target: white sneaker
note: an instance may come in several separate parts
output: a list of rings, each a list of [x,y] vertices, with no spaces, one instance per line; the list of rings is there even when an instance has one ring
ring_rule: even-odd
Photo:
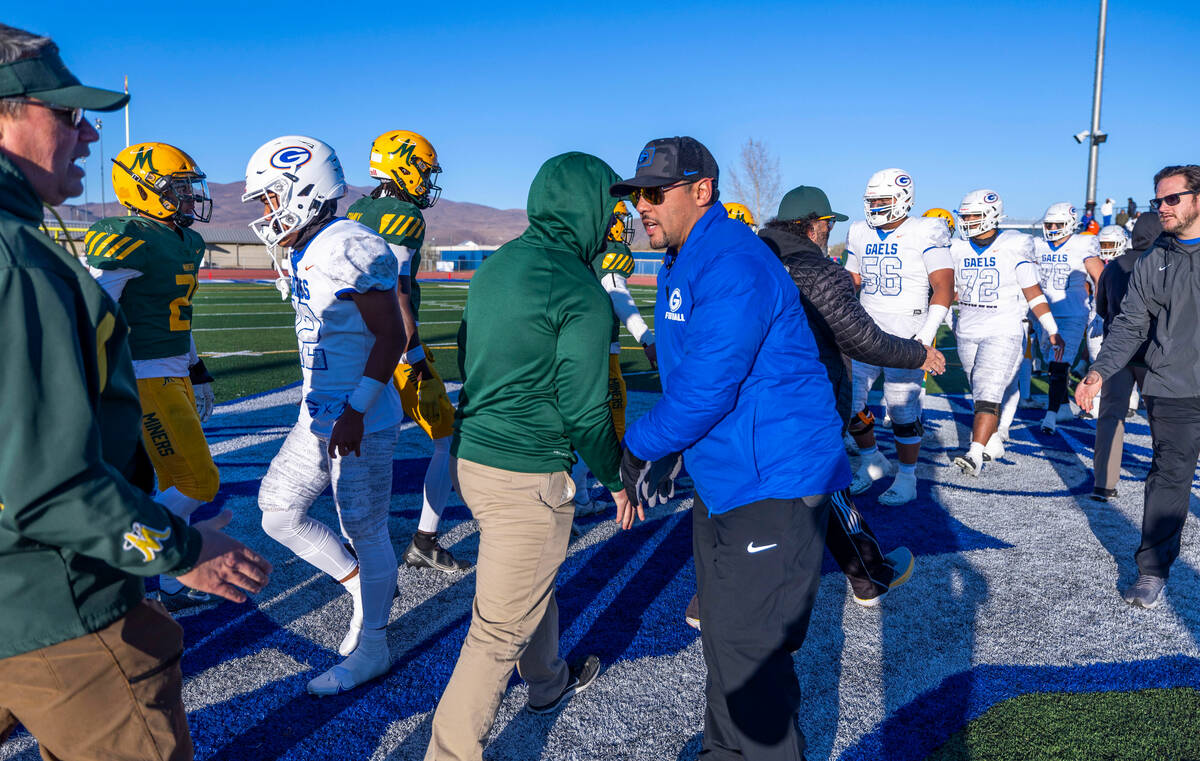
[[[1056,413],[1048,410],[1047,411],[1040,425],[1042,433],[1051,434],[1056,432],[1057,417]]]
[[[992,461],[1001,459],[1005,453],[1005,449],[1002,437],[999,432],[992,434],[984,449],[984,461]]]
[[[864,457],[852,481],[850,488],[850,494],[856,495],[866,491],[878,480],[889,474],[890,470],[890,463],[884,455],[877,451],[872,457]]]
[[[898,473],[890,487],[880,496],[878,501],[883,505],[892,506],[898,506],[913,501],[916,497],[916,476],[912,474]]]
[[[321,697],[336,695],[353,689],[387,673],[392,665],[390,653],[385,643],[382,649],[370,648],[361,646],[342,662],[310,681],[307,686],[308,693]]]
[[[959,467],[964,474],[977,477],[981,472],[983,468],[983,462],[975,460],[973,456],[968,452],[954,457],[953,464]]]

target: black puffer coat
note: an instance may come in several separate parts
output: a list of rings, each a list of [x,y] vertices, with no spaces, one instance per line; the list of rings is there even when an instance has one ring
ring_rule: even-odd
[[[826,257],[812,240],[777,229],[762,229],[758,235],[779,256],[799,289],[802,302],[817,344],[820,360],[825,366],[834,389],[838,413],[845,421],[851,416],[852,382],[848,359],[853,359],[879,366],[913,369],[921,367],[925,361],[927,351],[919,341],[897,337],[880,329],[859,303],[852,278],[846,270]]]

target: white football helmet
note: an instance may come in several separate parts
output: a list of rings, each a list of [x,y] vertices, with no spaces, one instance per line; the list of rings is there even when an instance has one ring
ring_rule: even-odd
[[[869,180],[863,196],[865,217],[869,227],[876,228],[901,219],[908,215],[912,208],[914,200],[913,183],[911,176],[903,170],[894,168],[877,171]],[[881,200],[887,203],[878,204]]]
[[[1078,213],[1071,203],[1064,202],[1052,204],[1047,210],[1042,221],[1043,237],[1047,242],[1054,242],[1065,240],[1075,233],[1079,223]]]
[[[255,151],[247,164],[245,193],[242,197],[242,203],[254,201],[261,203],[266,198],[273,210],[250,223],[249,228],[270,248],[274,248],[289,232],[301,229],[317,215],[325,203],[342,197],[346,191],[344,176],[340,163],[332,148],[321,140],[302,136],[284,136],[268,142]]]
[[[969,239],[998,228],[1000,222],[1003,218],[1003,202],[997,193],[989,189],[980,189],[968,193],[962,200],[955,214],[959,217],[958,232],[963,239]],[[968,214],[978,218],[970,220],[964,219]]]
[[[1124,228],[1118,225],[1109,225],[1102,228],[1097,236],[1100,250],[1100,258],[1106,261],[1114,259],[1129,250],[1130,246],[1129,236]]]

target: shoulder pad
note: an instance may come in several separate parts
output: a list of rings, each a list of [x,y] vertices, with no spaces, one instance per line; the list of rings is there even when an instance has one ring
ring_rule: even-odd
[[[101,220],[93,225],[85,235],[84,244],[88,264],[98,269],[109,269],[128,268],[132,266],[132,262],[128,260],[131,255],[143,248],[147,240],[157,233],[157,223],[135,217],[115,217]]]

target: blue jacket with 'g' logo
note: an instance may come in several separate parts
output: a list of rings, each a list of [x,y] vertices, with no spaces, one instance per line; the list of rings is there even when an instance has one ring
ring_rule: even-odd
[[[634,454],[650,461],[681,450],[700,497],[714,515],[763,499],[790,499],[833,492],[848,486],[852,475],[842,442],[832,389],[809,327],[796,288],[780,261],[745,224],[727,218],[724,207],[718,202],[696,224],[676,256],[669,252],[658,276],[655,330],[663,397],[626,432],[625,443]]]

